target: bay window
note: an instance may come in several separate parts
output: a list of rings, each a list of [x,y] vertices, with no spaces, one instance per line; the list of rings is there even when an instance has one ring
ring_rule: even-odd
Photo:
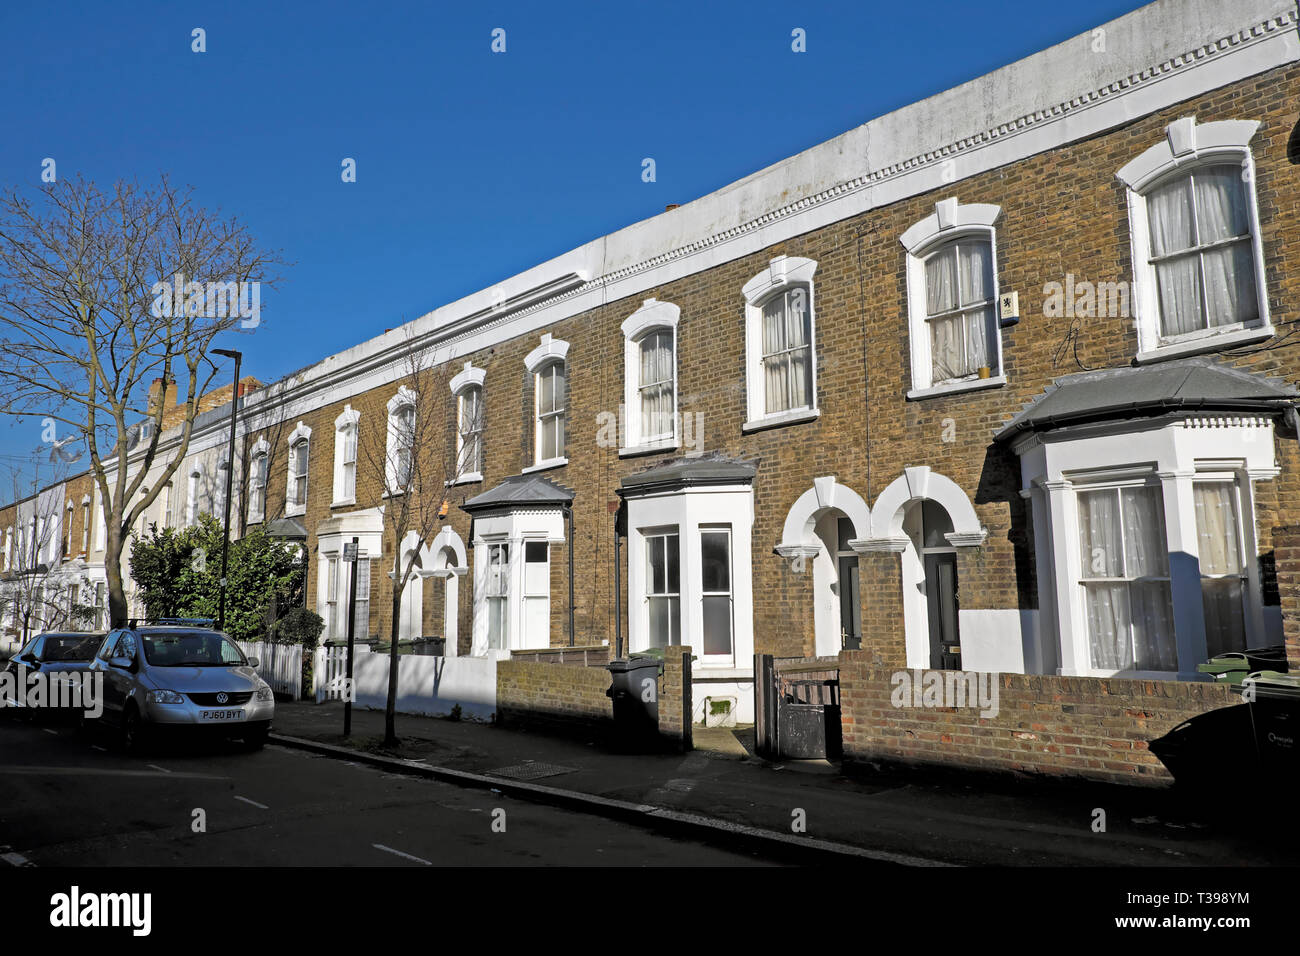
[[[486,551],[487,561],[486,584],[487,633],[487,647],[493,650],[503,650],[509,648],[509,543],[487,543]]]
[[[1244,560],[1236,483],[1232,480],[1211,479],[1194,482],[1194,493],[1201,585],[1208,656],[1215,656],[1225,652],[1243,650],[1246,646],[1245,598],[1248,586],[1248,577]]]
[[[733,619],[731,579],[731,536],[729,528],[708,528],[701,531],[702,652],[706,658],[731,658],[733,650]]]
[[[1174,632],[1164,514],[1159,488],[1146,484],[1078,491],[1078,515],[1083,589],[1091,662],[1096,669],[1160,671],[1177,670],[1177,651]]]
[[[680,643],[681,625],[680,602],[680,535],[675,531],[646,534],[645,543],[647,563],[646,576],[646,607],[649,641],[649,648],[660,648]]]

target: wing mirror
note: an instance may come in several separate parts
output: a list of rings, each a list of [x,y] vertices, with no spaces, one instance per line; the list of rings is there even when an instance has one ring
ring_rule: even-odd
[[[252,668],[257,668],[260,664],[259,658],[255,657],[248,657],[248,666]]]

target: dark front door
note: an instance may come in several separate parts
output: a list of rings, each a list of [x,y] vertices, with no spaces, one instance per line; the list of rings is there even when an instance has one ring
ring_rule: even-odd
[[[924,563],[931,649],[931,669],[961,669],[958,622],[956,554],[950,553],[934,553],[924,555]]]
[[[859,564],[857,555],[839,557],[839,598],[843,649],[858,650],[861,645],[861,610],[859,584]]]

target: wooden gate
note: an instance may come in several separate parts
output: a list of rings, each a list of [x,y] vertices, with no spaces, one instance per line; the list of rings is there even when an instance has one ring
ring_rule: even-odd
[[[838,666],[833,660],[796,658],[775,658],[771,655],[755,655],[755,746],[759,755],[772,759],[838,759],[841,751],[841,738]]]

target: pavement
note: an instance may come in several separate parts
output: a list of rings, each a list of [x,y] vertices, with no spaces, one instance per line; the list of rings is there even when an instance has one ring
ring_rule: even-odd
[[[1267,823],[1271,809],[1279,822],[1292,797],[1268,792],[1242,795],[1250,819],[1262,826],[1243,825],[1242,808],[1190,800],[1174,789],[1024,781],[952,772],[939,775],[907,770],[852,767],[850,774],[828,761],[766,761],[752,754],[752,732],[696,728],[696,749],[686,754],[629,754],[613,752],[593,736],[568,736],[546,731],[398,714],[396,748],[383,749],[383,712],[354,708],[351,740],[342,736],[342,703],[279,702],[272,737],[278,744],[477,789],[496,789],[518,799],[547,804],[710,843],[727,843],[762,856],[819,862],[849,861],[920,865],[1233,866],[1294,865],[1300,861],[1300,847],[1276,836],[1284,827]]]

